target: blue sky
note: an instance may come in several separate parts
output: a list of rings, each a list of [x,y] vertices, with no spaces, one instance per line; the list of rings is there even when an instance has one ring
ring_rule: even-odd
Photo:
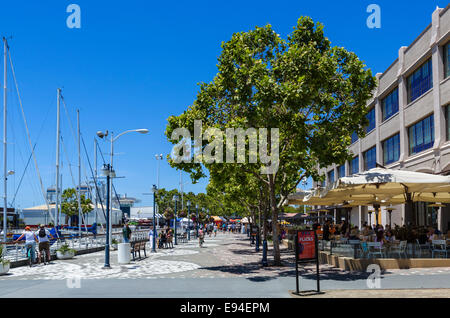
[[[356,53],[374,73],[382,72],[397,58],[399,46],[409,45],[431,21],[431,15],[436,6],[445,7],[448,1],[388,1],[382,0],[298,1],[178,1],[67,1],[51,1],[3,2],[0,14],[0,28],[2,35],[13,36],[9,41],[17,78],[33,142],[38,141],[36,149],[38,163],[45,187],[54,184],[55,174],[56,89],[61,86],[72,122],[76,125],[76,109],[80,108],[82,133],[92,161],[95,131],[108,129],[116,134],[128,129],[149,128],[149,135],[129,134],[122,137],[115,144],[115,169],[118,175],[126,178],[115,180],[117,191],[142,199],[141,205],[151,205],[152,197],[143,195],[156,181],[156,153],[169,154],[171,147],[164,135],[166,120],[171,114],[179,114],[195,100],[198,82],[209,82],[216,73],[216,64],[221,42],[229,40],[234,32],[244,31],[270,23],[279,34],[286,38],[300,16],[307,15],[325,24],[325,33],[333,45],[342,46]],[[9,76],[8,169],[14,169],[17,173],[9,179],[8,195],[11,199],[17,187],[30,153],[11,77]],[[62,152],[64,187],[73,186],[68,166],[70,162],[74,176],[77,181],[77,160],[76,145],[63,108],[62,133],[68,155]],[[28,169],[16,200],[16,207],[22,208],[44,203],[32,163]],[[178,187],[180,173],[162,161],[160,172],[160,186],[168,188]],[[381,7],[381,29],[370,29],[366,26],[367,6],[373,2]],[[68,29],[66,7],[73,2],[81,7],[81,29]],[[207,179],[195,185],[185,184],[185,191],[199,192],[204,190]],[[108,144],[101,142],[105,155],[109,152]],[[188,174],[183,175],[184,182],[188,181]],[[87,168],[87,163],[83,153],[83,162]]]

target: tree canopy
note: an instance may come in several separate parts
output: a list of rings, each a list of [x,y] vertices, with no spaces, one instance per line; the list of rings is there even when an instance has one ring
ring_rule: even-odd
[[[202,136],[215,146],[212,155],[220,155],[220,145],[233,150],[238,140],[233,136],[216,134],[217,130],[225,132],[227,128],[240,128],[247,132],[253,129],[258,133],[259,151],[251,149],[249,132],[245,151],[246,159],[256,155],[256,162],[240,161],[236,152],[229,158],[235,163],[218,163],[199,153],[211,150],[211,145],[198,145],[198,140],[189,145],[195,154],[183,154],[183,158],[196,160],[178,160],[173,156],[168,159],[172,166],[190,173],[194,181],[206,176],[205,167],[209,173],[211,187],[221,191],[228,200],[256,205],[266,204],[272,215],[273,236],[277,237],[277,216],[281,206],[285,203],[288,194],[293,192],[301,181],[307,178],[320,179],[317,167],[325,167],[334,163],[341,164],[352,157],[347,148],[351,143],[351,134],[356,131],[361,137],[368,122],[366,106],[377,83],[371,72],[355,54],[341,47],[332,46],[324,34],[323,25],[315,22],[309,17],[301,17],[286,40],[275,32],[271,25],[256,27],[252,30],[233,34],[230,40],[222,43],[222,50],[217,63],[218,72],[211,82],[200,84],[196,100],[181,115],[169,117],[165,135],[172,144],[180,144],[178,129],[184,128],[194,137],[196,132],[195,121],[201,121]],[[274,240],[274,262],[280,264],[278,240]],[[266,144],[266,154],[272,154],[271,161],[264,160],[261,142]],[[185,151],[186,147],[176,149],[177,154]],[[267,129],[267,134],[262,134],[260,129]]]

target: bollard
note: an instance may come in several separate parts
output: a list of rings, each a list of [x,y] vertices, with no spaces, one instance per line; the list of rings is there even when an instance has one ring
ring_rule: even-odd
[[[18,250],[18,243],[15,244],[16,256],[16,263],[18,260],[18,253],[19,255]]]
[[[264,266],[268,266],[267,257],[267,241],[265,238],[263,241],[263,250],[262,265]]]

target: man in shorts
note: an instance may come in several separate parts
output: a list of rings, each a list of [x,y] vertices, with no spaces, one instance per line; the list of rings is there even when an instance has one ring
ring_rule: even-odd
[[[50,236],[52,240],[54,238],[51,234],[45,227],[42,223],[39,229],[35,233],[39,241],[39,249],[38,247],[39,253],[38,260],[40,265],[41,259],[42,251],[46,251],[47,255],[47,261],[50,262],[50,244],[48,236]]]

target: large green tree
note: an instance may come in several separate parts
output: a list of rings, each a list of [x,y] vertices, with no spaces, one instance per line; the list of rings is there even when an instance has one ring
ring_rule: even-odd
[[[79,214],[78,202],[77,193],[75,188],[68,188],[63,191],[62,196],[61,208],[61,212],[65,214],[66,218],[65,221],[66,225],[68,222],[68,218]],[[84,214],[91,212],[93,210],[92,201],[84,196],[86,195],[80,195],[80,200],[82,212]]]
[[[169,141],[175,144],[179,142],[179,136],[173,133],[177,128],[185,127],[194,135],[194,120],[201,120],[203,133],[209,128],[218,128],[224,132],[228,128],[264,128],[269,129],[267,136],[259,135],[259,139],[267,142],[271,154],[278,152],[279,159],[269,163],[262,161],[261,152],[257,154],[257,163],[217,164],[200,156],[201,162],[179,162],[172,159],[171,165],[190,173],[194,181],[206,175],[202,167],[212,172],[219,165],[226,165],[229,175],[245,172],[253,176],[265,187],[272,217],[273,236],[278,237],[277,216],[289,193],[293,192],[299,183],[309,177],[320,179],[317,167],[344,162],[350,158],[347,148],[351,143],[351,135],[355,130],[361,137],[368,122],[366,118],[367,110],[366,105],[376,85],[375,78],[355,54],[341,47],[333,47],[324,34],[323,27],[320,23],[314,23],[310,17],[301,17],[290,35],[284,40],[269,25],[245,32],[235,33],[229,41],[222,44],[222,50],[217,63],[218,73],[210,83],[202,83],[195,101],[182,115],[169,117],[166,132]],[[274,264],[280,264],[279,240],[274,239]],[[270,129],[279,129],[278,146],[275,142],[278,136],[270,134]],[[223,142],[213,136],[208,141]],[[270,165],[276,169],[263,172]],[[210,172],[210,177],[214,178],[215,174]],[[218,175],[223,180],[223,174]]]

